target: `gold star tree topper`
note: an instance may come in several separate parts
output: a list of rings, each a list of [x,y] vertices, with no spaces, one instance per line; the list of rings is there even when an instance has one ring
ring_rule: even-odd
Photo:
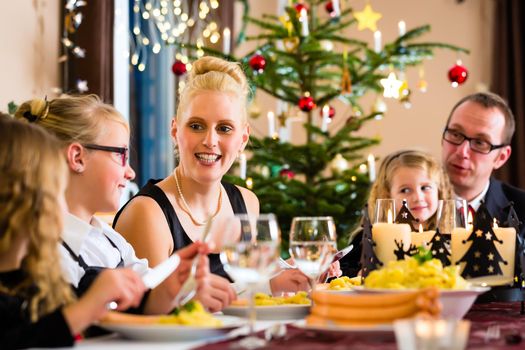
[[[362,31],[367,28],[374,32],[377,30],[377,22],[382,16],[382,14],[373,11],[372,7],[368,3],[363,10],[359,12],[355,12],[354,16],[358,22],[358,30]]]

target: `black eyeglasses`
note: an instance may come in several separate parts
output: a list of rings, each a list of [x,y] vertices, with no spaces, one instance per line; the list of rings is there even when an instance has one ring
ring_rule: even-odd
[[[116,153],[120,155],[121,164],[122,166],[126,166],[129,156],[129,149],[126,147],[121,147],[105,146],[94,144],[84,144],[83,146],[88,149],[97,150]]]
[[[448,142],[455,145],[461,145],[466,139],[469,143],[469,145],[472,150],[478,153],[487,154],[496,149],[501,148],[508,145],[506,144],[494,145],[487,141],[481,139],[468,137],[462,133],[458,131],[446,127],[443,133],[443,139]]]

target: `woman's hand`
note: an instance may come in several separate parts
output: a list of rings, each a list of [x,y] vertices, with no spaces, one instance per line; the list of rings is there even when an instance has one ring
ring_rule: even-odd
[[[270,280],[270,287],[273,295],[277,295],[283,293],[303,291],[306,291],[310,289],[310,285],[308,277],[301,272],[300,270],[296,269],[287,269],[289,270],[284,270],[279,274]]]
[[[236,297],[235,291],[228,280],[218,275],[210,273],[208,260],[206,256],[202,256],[202,258],[199,262],[198,268],[196,276],[197,282],[197,294],[195,299],[201,302],[205,308],[206,308],[211,312],[216,312],[221,310],[230,304]]]

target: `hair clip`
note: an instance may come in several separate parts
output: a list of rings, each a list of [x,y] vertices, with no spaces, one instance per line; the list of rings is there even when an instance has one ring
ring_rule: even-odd
[[[45,106],[43,112],[41,114],[40,119],[44,119],[48,116],[50,104],[50,101],[47,100],[47,94],[44,99],[45,103]]]
[[[27,111],[23,113],[23,117],[29,121],[30,123],[35,122],[38,118],[38,117],[34,115],[29,111]]]

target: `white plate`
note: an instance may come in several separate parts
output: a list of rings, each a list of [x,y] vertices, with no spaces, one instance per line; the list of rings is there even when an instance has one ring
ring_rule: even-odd
[[[288,320],[301,319],[309,314],[310,305],[289,304],[284,305],[268,306],[256,306],[256,316],[257,320]],[[242,317],[247,317],[248,313],[248,306],[236,306],[232,305],[222,310],[225,315],[230,315]]]
[[[337,332],[365,334],[372,333],[392,333],[394,329],[392,324],[363,325],[351,325],[344,326],[332,325],[328,326],[312,325],[308,325],[304,320],[294,323],[293,325],[303,329],[310,330],[318,331]]]
[[[223,322],[223,326],[219,327],[204,327],[188,326],[173,324],[107,324],[101,323],[99,326],[111,331],[119,333],[126,338],[138,340],[151,341],[178,341],[201,340],[216,337],[227,333],[244,325],[245,321],[236,317],[224,316],[215,316]]]
[[[461,290],[440,290],[440,300],[443,308],[441,314],[442,318],[462,319],[471,307],[477,296],[490,290],[490,287],[470,286],[469,288]],[[415,289],[390,289],[368,288],[361,286],[353,288],[355,292],[362,293],[396,293],[416,291]]]

